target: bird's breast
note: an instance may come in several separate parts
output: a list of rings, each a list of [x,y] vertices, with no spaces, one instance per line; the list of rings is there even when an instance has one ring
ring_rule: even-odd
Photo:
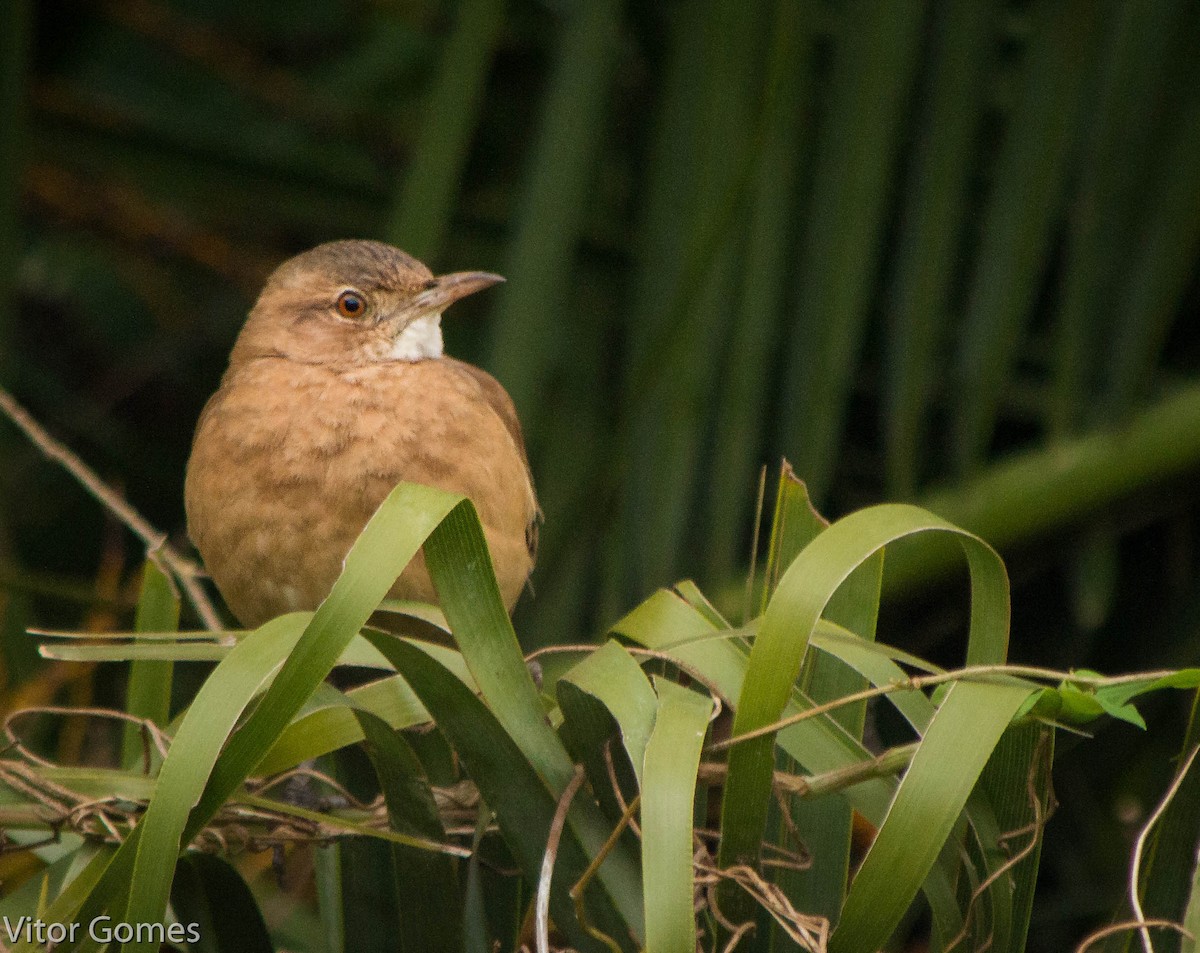
[[[346,551],[388,492],[400,481],[417,482],[466,495],[474,501],[498,563],[497,547],[513,548],[508,541],[522,539],[536,508],[522,448],[481,392],[478,383],[450,361],[384,362],[345,370],[270,358],[232,367],[199,421],[185,489],[190,532],[223,592],[250,584],[229,577],[258,577],[254,595],[242,601],[262,601],[263,586],[280,592],[267,613],[244,611],[229,599],[240,618],[315,606],[335,579]],[[530,563],[514,567],[522,585]]]

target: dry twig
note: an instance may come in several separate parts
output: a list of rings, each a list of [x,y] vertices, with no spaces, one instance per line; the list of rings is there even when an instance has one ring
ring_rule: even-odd
[[[170,546],[166,535],[156,529],[122,497],[105,484],[99,476],[73,452],[49,434],[4,388],[0,386],[0,409],[47,458],[62,465],[87,491],[145,544],[148,558],[156,563],[171,578],[177,581],[207,628],[214,631],[223,628],[217,612],[198,581],[200,571],[193,563]]]

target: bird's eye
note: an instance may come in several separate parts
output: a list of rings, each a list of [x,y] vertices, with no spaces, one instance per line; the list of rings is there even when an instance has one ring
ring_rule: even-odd
[[[336,306],[338,313],[342,316],[348,318],[360,318],[367,312],[367,301],[361,294],[352,290],[345,290],[338,296]]]

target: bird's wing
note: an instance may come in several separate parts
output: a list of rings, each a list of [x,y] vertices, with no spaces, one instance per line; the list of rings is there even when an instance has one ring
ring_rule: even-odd
[[[521,425],[511,398],[501,384],[487,372],[473,365],[453,358],[443,357],[444,361],[476,382],[484,398],[506,427],[518,449],[525,466],[532,504],[532,514],[526,529],[526,540],[531,559],[536,559],[538,536],[538,526],[542,519],[542,513],[537,504]]]

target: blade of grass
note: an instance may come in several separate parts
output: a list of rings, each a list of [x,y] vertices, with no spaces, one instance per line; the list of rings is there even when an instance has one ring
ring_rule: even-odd
[[[1052,763],[1054,736],[1041,725],[1024,725],[1006,730],[981,775],[979,786],[981,792],[986,793],[995,812],[996,823],[1000,831],[1019,831],[1035,823],[1038,813],[1030,799],[1030,788],[1042,800],[1040,821],[1045,822],[1044,786],[1049,778],[1041,776],[1044,785],[1038,786],[1039,773]],[[1042,844],[1041,830],[1016,840],[1006,841],[1003,848],[992,837],[987,846],[1002,861],[1014,856],[1036,836],[1034,848],[1011,872],[1005,883],[1011,883],[1008,905],[1010,919],[1007,943],[999,936],[992,942],[997,953],[1021,953],[1025,950],[1035,894]],[[1038,762],[1044,757],[1044,766]]]
[[[1184,779],[1178,791],[1154,830],[1139,875],[1142,883],[1143,911],[1147,917],[1158,917],[1195,923],[1198,912],[1196,843],[1200,835],[1200,783],[1193,769]],[[1200,695],[1194,693],[1189,720],[1180,748],[1179,763],[1200,743]]]
[[[161,728],[169,723],[173,662],[144,660],[131,663],[125,705],[125,713],[150,720]],[[180,614],[180,601],[169,578],[149,559],[144,565],[142,587],[134,627],[139,631],[162,631],[177,628]],[[136,725],[129,724],[124,728],[121,763],[127,768],[134,768],[141,762],[145,745],[142,733]]]
[[[852,847],[852,812],[848,801],[838,798],[823,798],[796,805],[793,811],[798,841],[806,847],[811,863],[807,870],[780,872],[778,879],[796,908],[825,917],[835,924],[844,900]],[[853,571],[824,610],[823,617],[841,625],[864,641],[871,642],[875,637],[884,556],[881,550]],[[819,652],[807,652],[800,677],[800,685],[806,696],[818,705],[851,694],[865,687],[865,681],[859,673],[835,656]],[[830,715],[855,739],[861,741],[866,715],[865,702],[838,708]]]
[[[642,867],[647,929],[647,949],[660,953],[693,953],[696,948],[695,893],[693,870],[693,805],[701,750],[713,707],[712,699],[658,677],[653,681],[659,704],[653,731],[645,749],[641,806],[642,842]]]
[[[238,645],[205,683],[184,720],[160,772],[153,800],[132,834],[121,844],[87,895],[70,899],[81,907],[62,909],[61,920],[91,921],[105,912],[135,906],[140,898],[134,894],[136,861],[143,857],[139,849],[148,832],[150,843],[163,842],[160,850],[142,869],[152,868],[159,881],[155,886],[154,912],[126,923],[159,923],[165,909],[187,810],[202,790],[218,752],[244,710],[302,635],[304,616],[292,615],[273,620]],[[99,942],[90,938],[81,945],[82,950],[98,950]],[[67,903],[65,893],[54,904]]]
[[[999,738],[1030,692],[1026,687],[956,683],[946,695],[897,791],[895,802],[852,883],[838,927],[831,936],[830,953],[877,949],[886,942],[928,875]]]
[[[782,438],[785,453],[819,502],[829,489],[839,449],[847,403],[858,360],[883,240],[892,167],[900,142],[900,132],[916,70],[926,3],[922,0],[885,0],[875,3],[844,6],[829,89],[826,117],[817,147],[811,205],[796,274],[799,303],[790,333],[789,359],[783,397]]]
[[[343,574],[301,633],[293,616],[264,626],[287,657],[258,706],[222,750],[225,735],[252,695],[283,655],[266,655],[260,664],[242,669],[239,664],[251,640],[242,641],[208,680],[180,728],[159,776],[157,791],[136,831],[139,835],[124,921],[132,923],[158,922],[165,908],[175,856],[244,780],[322,680],[421,545],[450,511],[471,505],[450,493],[412,484],[400,484],[379,507],[345,559]],[[133,945],[128,953],[151,953],[148,944]],[[240,678],[237,689],[230,690],[225,683]],[[292,637],[298,640],[290,653],[285,652]],[[260,628],[255,649],[265,641]],[[214,713],[224,711],[231,717],[221,720]]]
[[[1033,33],[1027,47],[1021,98],[1012,113],[984,217],[983,232],[969,292],[957,365],[959,392],[955,405],[955,452],[960,475],[975,470],[988,448],[1020,343],[1043,274],[1053,227],[1062,212],[1073,144],[1085,115],[1083,97],[1103,19],[1094,0],[1054,0],[1035,5]]]
[[[896,240],[896,251],[890,279],[883,408],[886,482],[891,498],[909,499],[916,491],[926,450],[926,417],[937,390],[936,371],[948,328],[947,318],[967,211],[968,189],[975,160],[975,143],[984,104],[985,80],[992,59],[999,10],[995,0],[951,0],[934,5],[932,47],[921,109],[920,132],[914,145]]]
[[[615,641],[609,641],[572,668],[561,680],[598,699],[612,715],[620,729],[623,742],[639,783],[646,747],[652,732],[660,702],[647,678],[633,657]]]
[[[710,639],[714,629],[704,617],[672,593],[660,591],[615,624],[613,631],[649,648],[669,654],[688,670],[696,671],[725,699],[737,700],[743,696],[749,654],[739,641]],[[869,761],[874,757],[827,715],[790,726],[779,733],[779,744],[811,773],[818,774]],[[895,786],[882,778],[870,778],[845,792],[852,805],[875,824],[881,823]],[[792,693],[784,710],[789,716],[812,707],[812,703],[797,691]]]
[[[522,655],[510,619],[501,600],[482,531],[473,509],[455,510],[440,524],[433,546],[426,545],[426,561],[435,582],[447,618],[470,671],[495,716],[557,798],[573,778],[574,768],[559,738],[546,721],[541,700]],[[640,892],[635,864],[622,852],[616,851],[601,869],[600,880],[634,936],[643,932]],[[585,850],[594,855],[608,838],[602,818],[594,806],[577,799],[568,819],[568,827],[576,832]]]
[[[471,143],[483,107],[484,91],[504,22],[506,0],[462,0],[458,3],[455,22],[444,48],[424,114],[421,133],[412,153],[399,195],[384,229],[384,239],[431,265],[441,258]],[[403,124],[410,119],[406,111],[397,120]]]
[[[242,877],[226,860],[210,854],[189,853],[181,857],[177,865],[171,895],[172,906],[179,923],[185,930],[183,937],[189,940],[189,949],[197,953],[232,953],[236,950],[246,953],[271,953],[275,949],[256,900]]]
[[[375,635],[370,637],[404,674],[458,754],[496,818],[504,837],[530,883],[536,883],[557,799],[502,724],[475,695],[427,655],[402,642]],[[598,943],[579,926],[567,890],[587,866],[586,858],[591,852],[576,838],[575,825],[568,823],[564,830],[555,870],[557,888],[551,892],[550,907],[554,922],[580,949],[595,950]],[[605,892],[591,891],[589,896],[589,913],[597,927],[616,932],[614,938],[626,948],[629,936]],[[617,855],[603,866],[621,862]],[[582,798],[574,802],[582,808]]]
[[[710,529],[706,534],[707,576],[711,579],[729,579],[744,555],[744,535],[752,502],[748,495],[760,462],[762,429],[770,377],[763,370],[771,364],[770,352],[779,329],[792,247],[798,182],[809,140],[808,127],[813,81],[813,15],[812,3],[781,0],[775,4],[762,122],[762,144],[756,167],[748,217],[745,255],[737,280],[736,309],[725,359],[725,384],[716,408],[708,500]]]
[[[620,44],[623,4],[618,0],[596,0],[567,7],[554,68],[536,142],[532,149],[514,235],[505,269],[508,282],[501,291],[494,324],[491,370],[505,383],[527,427],[536,434],[547,406],[543,399],[547,380],[562,359],[579,357],[570,352],[572,337],[571,321],[562,319],[570,301],[575,255],[583,228],[603,142],[608,102]]]
[[[394,729],[401,729],[429,721],[429,715],[401,676],[397,675],[373,681],[341,694],[332,692],[318,704],[307,706],[302,714],[286,728],[254,770],[257,774],[268,775],[286,770],[300,763],[362,740],[362,730],[349,706],[367,711],[380,717]],[[459,656],[450,649],[414,641],[413,643],[437,659],[473,688],[473,683]]]
[[[774,723],[786,705],[798,676],[810,635],[827,604],[848,576],[886,544],[919,532],[948,532],[958,536],[971,570],[972,595],[971,624],[967,651],[968,665],[1002,662],[1006,656],[1008,621],[1008,584],[1002,561],[986,543],[915,507],[888,504],[856,512],[829,527],[798,555],[781,580],[762,619],[741,690],[733,730],[734,736]],[[718,861],[722,867],[738,863],[756,864],[767,815],[774,760],[775,734],[768,734],[734,747],[729,758],[729,776],[722,809],[722,841]],[[741,922],[752,912],[744,897],[733,893],[727,913],[734,922]]]
[[[391,850],[395,892],[399,915],[396,934],[388,944],[393,948],[397,939],[400,951],[420,953],[431,950],[458,950],[463,946],[463,914],[455,864],[448,855],[392,843]],[[376,771],[386,800],[390,829],[444,843],[446,835],[420,761],[405,740],[383,720],[368,712],[356,709],[355,714],[365,737],[364,746]]]

